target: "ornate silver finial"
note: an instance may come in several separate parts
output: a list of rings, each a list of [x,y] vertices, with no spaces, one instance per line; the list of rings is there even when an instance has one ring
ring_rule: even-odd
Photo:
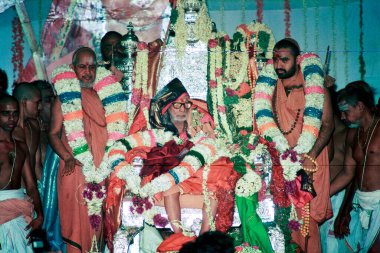
[[[128,31],[127,34],[124,35],[121,40],[121,45],[122,45],[124,49],[124,53],[127,54],[130,52],[134,52],[136,50],[138,41],[139,41],[137,36],[135,35],[134,28],[131,22],[130,21],[127,27]]]
[[[130,22],[127,27],[128,31],[127,34],[123,35],[120,42],[123,50],[123,58],[115,62],[116,68],[120,70],[124,75],[121,83],[125,92],[129,95],[132,88],[132,81],[133,73],[135,62],[134,56],[136,52],[137,46],[139,40],[134,31],[132,23]]]
[[[202,0],[184,0],[183,3],[183,5],[185,12],[198,12],[201,8],[202,4]]]

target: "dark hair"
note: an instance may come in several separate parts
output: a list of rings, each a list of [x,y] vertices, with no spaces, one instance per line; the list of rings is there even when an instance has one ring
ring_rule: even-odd
[[[74,52],[74,53],[72,57],[72,63],[75,67],[78,61],[78,56],[83,53],[89,53],[93,55],[95,63],[96,61],[96,55],[93,49],[92,49],[88,47],[82,47],[84,46],[80,47]]]
[[[20,102],[24,99],[28,100],[32,99],[35,94],[38,93],[40,94],[40,91],[37,86],[33,85],[32,83],[22,82],[23,83],[19,83],[15,84],[15,88],[13,90],[12,95]]]
[[[35,85],[39,90],[52,89],[52,86],[48,81],[44,80],[36,80],[32,82],[32,85]]]
[[[105,51],[104,45],[108,39],[112,38],[116,38],[120,40],[122,39],[122,35],[119,33],[115,31],[109,31],[103,36],[100,43],[100,47],[103,60],[107,58]]]
[[[183,245],[179,252],[180,253],[234,253],[235,249],[233,243],[233,239],[228,235],[219,231],[209,231],[199,236],[194,242],[190,242]]]
[[[368,83],[364,82],[366,81],[358,80],[360,81],[355,81],[348,84],[346,86],[338,95],[337,99],[338,103],[342,101],[344,101],[348,104],[352,106],[356,106],[359,101],[363,103],[370,111],[374,111],[375,109],[374,95],[372,90]]]
[[[292,52],[295,57],[298,57],[296,56],[300,55],[300,48],[297,41],[291,38],[284,38],[276,43],[273,50],[274,51],[284,48],[291,49]]]
[[[6,93],[1,93],[0,96],[0,104],[4,104],[6,103],[13,102],[17,104],[18,107],[18,101],[15,97],[10,95]]]
[[[0,93],[4,92],[5,93],[7,92],[8,86],[8,78],[6,72],[4,70],[0,69]]]

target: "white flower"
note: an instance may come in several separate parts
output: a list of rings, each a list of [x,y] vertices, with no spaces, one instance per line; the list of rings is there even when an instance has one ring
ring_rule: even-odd
[[[235,192],[237,196],[244,197],[249,197],[256,193],[261,189],[262,185],[261,177],[255,172],[249,169],[247,169],[247,171],[245,175],[238,180],[235,188]]]

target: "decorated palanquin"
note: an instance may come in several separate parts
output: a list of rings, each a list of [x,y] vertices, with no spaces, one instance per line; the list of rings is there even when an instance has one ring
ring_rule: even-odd
[[[128,244],[116,242],[115,247],[134,248],[138,251],[155,251],[162,239],[152,227],[169,227],[162,201],[162,193],[185,180],[194,172],[202,171],[203,183],[196,195],[181,195],[182,219],[182,230],[199,231],[202,204],[208,206],[212,191],[208,187],[208,180],[213,177],[208,175],[214,166],[232,166],[241,178],[236,182],[235,199],[239,216],[235,223],[232,222],[234,206],[227,206],[213,221],[209,213],[202,219],[210,219],[211,229],[219,229],[225,231],[232,225],[239,225],[241,220],[241,240],[252,246],[257,246],[263,252],[292,252],[295,248],[291,241],[291,231],[300,229],[307,235],[308,213],[298,216],[294,207],[302,204],[292,195],[303,194],[296,190],[296,173],[300,166],[299,158],[295,153],[280,149],[283,141],[274,140],[269,131],[265,133],[262,119],[266,116],[267,110],[260,111],[260,103],[253,109],[254,101],[264,101],[267,106],[270,95],[263,92],[263,81],[270,80],[265,76],[258,82],[259,74],[268,60],[272,58],[274,39],[272,32],[266,25],[254,22],[246,25],[240,25],[232,39],[222,32],[209,32],[201,39],[196,33],[196,26],[193,17],[194,9],[186,9],[179,0],[172,32],[176,36],[169,36],[161,49],[162,53],[157,69],[158,89],[151,85],[152,76],[148,62],[149,48],[143,41],[138,44],[135,68],[135,78],[132,91],[132,106],[139,108],[139,115],[132,117],[142,131],[134,133],[132,126],[129,137],[118,142],[109,153],[114,172],[111,177],[111,182],[107,198],[107,207],[113,207],[118,203],[119,209],[107,208],[106,212],[110,212],[123,208],[121,216],[116,212],[114,224],[122,224],[119,217],[123,217],[122,231],[117,234],[127,234]],[[188,131],[193,136],[190,140],[195,144],[177,165],[152,180],[141,178],[140,173],[149,153],[156,148],[160,148],[171,142],[182,145],[181,139],[170,133],[155,129],[149,123],[149,113],[150,98],[164,86],[174,78],[180,78],[189,93],[194,105],[191,110],[191,118]],[[319,80],[318,60],[305,58],[304,65],[311,61],[315,71],[305,73],[305,79],[311,76]],[[113,202],[115,196],[122,192],[128,190],[125,202]],[[140,238],[140,245],[131,242],[137,239],[136,234],[145,235]],[[220,218],[227,214],[229,218],[221,223]],[[264,67],[264,75],[268,75],[268,68]],[[225,159],[224,164],[218,164],[221,158]],[[182,23],[187,19],[191,25]],[[257,129],[264,135],[259,137]],[[203,25],[211,24],[206,20]],[[199,213],[194,216],[194,209]],[[256,122],[259,118],[259,129]],[[148,242],[144,238],[151,238]],[[144,245],[148,248],[139,248]]]

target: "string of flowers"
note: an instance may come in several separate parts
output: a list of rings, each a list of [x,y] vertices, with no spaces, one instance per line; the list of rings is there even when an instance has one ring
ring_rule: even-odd
[[[256,0],[256,4],[257,10],[256,14],[257,16],[257,21],[260,23],[264,22],[263,21],[263,0]]]
[[[208,219],[208,221],[210,225],[210,229],[211,231],[215,231],[215,222],[212,215],[211,210],[211,206],[210,195],[207,187],[207,183],[208,175],[210,171],[210,164],[206,164],[203,169],[202,177],[202,188],[204,203],[205,207],[206,217],[204,218]]]
[[[284,0],[284,12],[285,18],[284,16],[285,26],[285,37],[291,37],[290,26],[290,14],[291,10],[290,5],[290,1],[288,0]]]
[[[307,22],[308,18],[307,11],[308,11],[307,0],[303,0],[303,24],[304,40],[304,45],[305,50],[308,50],[308,27]]]
[[[87,183],[83,192],[83,196],[87,204],[90,221],[93,228],[98,228],[101,217],[101,208],[105,193],[104,187],[99,185],[111,172],[113,168],[109,168],[107,160],[108,156],[106,151],[98,168],[94,164],[93,157],[84,134],[83,113],[81,95],[81,87],[74,71],[67,65],[62,65],[53,71],[52,76],[54,87],[62,104],[61,106],[64,120],[63,123],[70,148],[71,147],[74,157],[83,164],[82,169],[83,174]],[[109,150],[115,141],[124,137],[127,130],[128,115],[125,111],[127,104],[127,99],[121,85],[116,80],[111,72],[102,67],[97,69],[97,73],[93,88],[97,93],[105,110],[106,125],[108,137],[105,150]]]
[[[132,92],[131,104],[128,110],[130,113],[130,115],[135,115],[136,107],[140,106],[143,111],[144,116],[148,123],[148,118],[149,113],[147,112],[149,108],[149,95],[147,90],[148,82],[148,55],[149,53],[147,44],[144,42],[139,42],[137,46],[137,51],[135,73],[135,79],[134,86]],[[133,123],[134,117],[130,117],[128,124],[128,130]],[[147,126],[149,129],[150,125],[148,124]]]
[[[12,37],[13,41],[12,46],[12,56],[13,72],[13,76],[14,80],[18,80],[23,70],[23,44],[24,40],[23,35],[21,24],[19,18],[15,17],[12,21]]]
[[[223,47],[221,45],[225,46],[226,42],[230,40],[227,34],[223,36],[221,36],[222,43],[218,43],[217,47],[216,52],[219,56],[216,57],[216,64],[215,73],[217,85],[216,95],[217,99],[217,107],[218,115],[220,119],[220,125],[222,129],[226,136],[225,136],[227,140],[232,141],[232,134],[230,129],[227,123],[226,108],[224,104],[224,96],[223,73],[223,64],[222,66],[223,58],[223,54],[227,54]]]
[[[332,58],[333,72],[332,76],[335,76],[337,72],[337,67],[336,48],[336,7],[335,9],[336,0],[332,0],[331,3],[332,12],[331,19],[331,25],[332,43],[332,53],[333,51]]]
[[[246,19],[246,13],[245,0],[241,0],[241,22],[244,23],[245,23]]]
[[[163,144],[171,140],[175,140],[179,144],[182,140],[172,135],[172,133],[154,129],[152,130],[140,132],[129,136],[118,142],[116,142],[109,154],[109,162],[113,168],[119,167],[118,170],[117,176],[127,182],[128,187],[133,194],[137,194],[144,197],[148,196],[152,196],[157,193],[165,191],[169,189],[173,186],[185,180],[194,172],[207,163],[210,163],[212,157],[216,155],[215,141],[212,139],[200,134],[191,139],[195,145],[187,154],[178,166],[154,179],[149,183],[145,185],[141,188],[141,179],[138,174],[132,169],[132,165],[125,160],[125,156],[128,151],[136,147],[155,147],[158,143]]]
[[[319,10],[320,0],[314,0],[314,8],[315,16],[314,20],[315,32],[315,38],[314,36],[315,42],[315,51],[318,52],[319,52],[319,19]]]
[[[281,154],[281,164],[284,169],[284,177],[287,181],[291,181],[295,179],[296,172],[301,168],[301,159],[300,155],[308,153],[314,145],[320,130],[322,113],[324,98],[323,74],[321,61],[318,56],[312,53],[300,55],[300,62],[301,70],[304,76],[305,84],[305,99],[304,122],[301,134],[295,147],[290,147],[285,137],[280,131],[274,120],[272,105],[272,99],[274,91],[278,78],[273,66],[273,62],[271,59],[262,71],[258,79],[256,86],[256,94],[254,102],[254,108],[258,129],[263,135],[271,138],[276,144],[276,148]]]
[[[235,252],[240,253],[262,253],[262,251],[256,246],[251,246],[247,243],[243,243],[240,245],[235,247]]]
[[[225,21],[224,23],[225,17],[225,10],[224,6],[225,4],[224,0],[221,0],[220,5],[220,16],[221,30],[224,31],[225,29]]]
[[[366,72],[365,67],[365,63],[363,55],[364,48],[363,41],[364,34],[363,29],[363,0],[360,0],[359,9],[359,29],[360,33],[359,38],[360,49],[359,60],[359,70],[361,78],[361,80],[364,80],[365,74]]]
[[[192,174],[198,170],[206,164],[210,164],[212,160],[216,154],[216,149],[214,145],[214,140],[210,138],[204,138],[204,137],[197,141],[194,139],[194,145],[178,166],[172,169],[168,172],[154,179],[149,183],[143,186],[140,191],[140,195],[145,196],[152,196],[157,193],[162,192],[168,190],[173,186],[182,182],[189,178]]]
[[[343,31],[344,43],[344,69],[345,83],[348,83],[349,72],[348,71],[348,26],[347,28],[348,22],[345,22]],[[348,0],[344,0],[343,6],[343,10],[344,20],[348,20],[348,12],[347,10]]]

